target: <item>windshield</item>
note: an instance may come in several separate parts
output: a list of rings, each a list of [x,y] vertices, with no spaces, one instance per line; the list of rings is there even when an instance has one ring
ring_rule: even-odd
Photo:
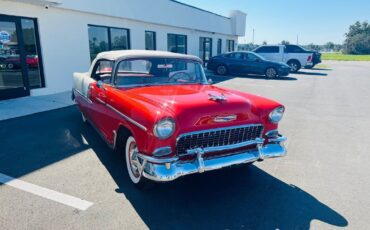
[[[146,59],[135,59],[122,61],[118,64],[116,72],[115,84],[118,86],[126,86],[157,85],[191,84],[207,84],[206,78],[204,72],[202,65],[198,62],[190,60],[169,58],[148,58]]]

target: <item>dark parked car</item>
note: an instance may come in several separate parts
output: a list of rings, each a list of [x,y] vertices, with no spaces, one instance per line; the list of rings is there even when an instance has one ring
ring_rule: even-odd
[[[213,57],[209,61],[207,67],[210,70],[214,71],[216,75],[235,74],[252,74],[263,75],[269,78],[281,77],[289,75],[290,68],[287,64],[278,62],[271,61],[267,60],[261,56],[253,52],[232,52]]]

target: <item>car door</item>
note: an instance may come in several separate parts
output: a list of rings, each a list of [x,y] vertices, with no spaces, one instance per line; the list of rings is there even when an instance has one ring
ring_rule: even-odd
[[[245,73],[245,62],[243,58],[243,54],[240,52],[234,52],[227,55],[228,61],[228,69],[230,73],[238,74],[242,74]]]
[[[108,127],[107,122],[108,115],[111,111],[106,105],[107,97],[106,92],[111,85],[112,77],[112,72],[113,62],[109,60],[103,60],[98,60],[95,65],[92,72],[91,77],[93,80],[94,78],[96,82],[89,84],[89,95],[92,104],[89,111],[89,115],[90,119],[95,127],[106,140],[109,140],[111,136],[110,130]]]
[[[255,74],[264,74],[266,66],[264,61],[252,53],[246,53],[244,54],[245,64],[245,69],[246,73]]]

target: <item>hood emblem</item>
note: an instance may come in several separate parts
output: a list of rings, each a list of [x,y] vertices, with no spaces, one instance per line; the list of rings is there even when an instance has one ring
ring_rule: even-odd
[[[221,95],[216,95],[209,93],[208,96],[209,96],[209,100],[218,101],[226,101],[227,99],[225,95],[221,93]]]
[[[230,115],[226,116],[218,116],[213,119],[215,123],[216,122],[229,122],[235,120],[236,120],[237,116],[238,115]]]

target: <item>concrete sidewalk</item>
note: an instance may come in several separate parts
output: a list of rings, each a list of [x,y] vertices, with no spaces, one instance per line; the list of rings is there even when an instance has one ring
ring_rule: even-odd
[[[65,92],[50,95],[40,96],[32,96],[20,98],[5,100],[0,102],[0,121],[3,120],[19,117],[32,114],[51,110],[61,108],[75,104],[71,99],[71,94],[70,90]]]

